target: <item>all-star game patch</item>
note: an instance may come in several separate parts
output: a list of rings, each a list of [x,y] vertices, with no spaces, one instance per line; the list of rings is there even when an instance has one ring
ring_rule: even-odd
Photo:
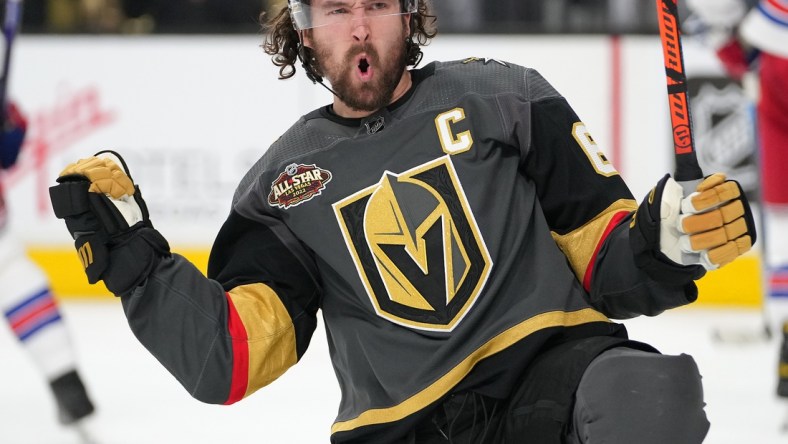
[[[325,186],[332,178],[331,172],[320,168],[315,165],[293,164],[289,164],[285,169],[272,184],[268,199],[269,205],[284,209],[288,209],[310,200],[316,196],[320,195]]]

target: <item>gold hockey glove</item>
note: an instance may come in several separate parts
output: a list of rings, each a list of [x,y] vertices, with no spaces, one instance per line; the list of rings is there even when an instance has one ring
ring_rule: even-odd
[[[756,238],[755,226],[750,208],[745,196],[738,183],[726,179],[724,174],[718,173],[704,179],[698,186],[697,191],[684,198],[682,187],[668,175],[662,178],[641,204],[630,226],[630,242],[636,263],[654,279],[682,284],[702,277],[706,270],[713,270],[730,262],[750,249]]]
[[[159,232],[154,229],[149,219],[147,209],[138,186],[134,185],[125,163],[117,152],[103,151],[91,157],[69,165],[62,171],[57,180],[59,184],[50,188],[50,196],[56,216],[65,220],[67,228],[75,241],[75,246],[90,283],[102,280],[110,291],[119,296],[128,294],[145,280],[158,263],[161,257],[169,255],[169,245]]]
[[[756,238],[755,226],[749,205],[740,186],[736,181],[728,180],[723,173],[715,173],[702,181],[697,187],[697,191],[683,199],[679,184],[670,179],[666,185],[666,191],[662,198],[660,249],[672,261],[683,264],[698,263],[708,270],[716,269],[731,262],[736,258],[750,250]]]

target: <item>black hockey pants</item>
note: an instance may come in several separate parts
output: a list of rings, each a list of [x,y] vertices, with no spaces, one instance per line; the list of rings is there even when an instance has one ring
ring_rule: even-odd
[[[672,356],[617,346],[603,352],[592,360],[581,376],[574,393],[574,402],[567,409],[549,399],[526,400],[533,393],[519,388],[509,401],[500,401],[473,393],[463,393],[450,397],[430,419],[419,424],[406,442],[415,444],[464,443],[505,444],[593,444],[597,443],[618,444],[697,444],[702,442],[708,431],[709,423],[705,415],[701,379],[695,361],[687,355]],[[550,370],[548,365],[537,376],[545,376]]]

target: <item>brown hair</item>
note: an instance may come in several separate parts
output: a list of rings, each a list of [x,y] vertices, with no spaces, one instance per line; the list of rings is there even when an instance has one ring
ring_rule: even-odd
[[[310,78],[320,75],[320,71],[312,49],[301,45],[299,35],[293,24],[286,4],[271,21],[265,22],[265,11],[260,16],[260,23],[266,33],[266,37],[262,46],[267,54],[271,55],[274,65],[279,67],[279,79],[288,79],[295,74],[300,51],[304,69]],[[427,0],[419,0],[418,11],[412,14],[410,20],[410,35],[406,42],[407,64],[412,67],[419,63],[423,55],[420,46],[428,44],[430,39],[437,34],[435,15],[431,15]]]

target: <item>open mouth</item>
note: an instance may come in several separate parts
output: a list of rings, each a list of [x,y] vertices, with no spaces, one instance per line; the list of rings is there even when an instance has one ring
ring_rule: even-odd
[[[359,76],[362,80],[369,80],[372,75],[372,68],[366,55],[362,54],[358,60],[357,66],[358,70],[357,72]]]

